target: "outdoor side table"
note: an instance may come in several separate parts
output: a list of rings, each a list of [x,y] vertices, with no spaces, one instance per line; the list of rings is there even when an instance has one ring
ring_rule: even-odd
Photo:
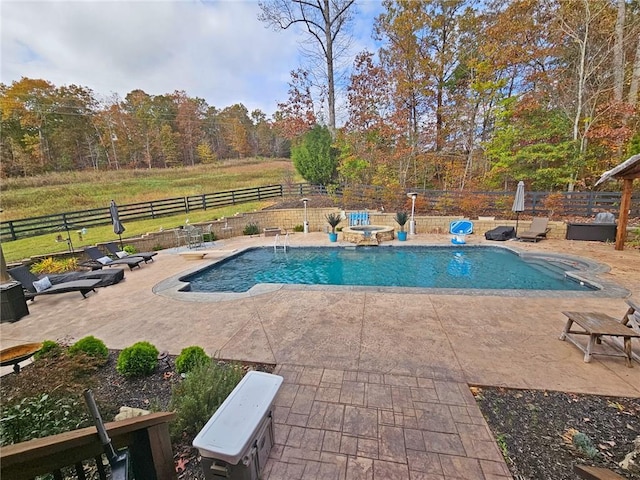
[[[0,318],[0,322],[14,322],[29,314],[28,308],[21,284],[17,282],[13,282],[0,285],[0,301],[1,305]]]
[[[568,340],[585,353],[584,362],[590,362],[592,355],[604,355],[621,356],[625,357],[627,366],[632,368],[632,354],[631,337],[640,338],[640,334],[622,323],[618,320],[605,314],[596,312],[562,312],[568,319],[559,340]],[[599,353],[593,351],[594,344],[601,342],[601,338],[606,336],[619,337],[623,337],[624,340],[623,355]],[[588,335],[589,339],[586,348],[573,337],[575,335]],[[574,322],[585,330],[570,330]]]

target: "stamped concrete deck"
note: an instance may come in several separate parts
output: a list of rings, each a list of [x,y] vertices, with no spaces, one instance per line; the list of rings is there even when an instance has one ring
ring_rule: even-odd
[[[152,290],[170,277],[206,264],[212,260],[187,260],[173,251],[160,252],[155,262],[125,273],[126,281],[83,298],[77,293],[38,297],[29,307],[31,314],[17,322],[0,324],[2,348],[28,342],[95,335],[112,348],[123,348],[144,339],[176,355],[187,345],[200,345],[210,354],[225,358],[278,364],[277,370],[286,380],[276,402],[276,444],[267,467],[267,479],[502,479],[511,477],[467,386],[488,385],[640,397],[640,365],[626,369],[623,358],[598,356],[587,365],[575,345],[557,340],[564,324],[563,310],[596,310],[620,318],[626,310],[623,298],[581,298],[484,296],[301,288],[282,288],[256,295],[213,303],[155,294]],[[548,240],[535,244],[508,242],[518,249],[572,254],[609,265],[612,270],[600,276],[640,296],[640,254],[637,250],[615,251],[612,245],[590,242]],[[231,251],[253,245],[272,245],[273,239],[241,237],[216,243],[213,249]],[[292,234],[291,245],[327,244],[326,234]],[[410,243],[448,243],[449,236],[420,235],[410,238]],[[489,243],[472,235],[468,243]]]

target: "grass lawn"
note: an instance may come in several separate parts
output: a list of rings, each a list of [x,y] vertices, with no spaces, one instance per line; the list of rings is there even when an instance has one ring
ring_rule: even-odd
[[[126,237],[137,237],[148,232],[159,231],[161,227],[166,230],[183,225],[188,218],[190,223],[196,223],[214,220],[223,217],[230,217],[239,212],[243,213],[261,209],[273,203],[271,202],[253,202],[216,209],[209,209],[205,211],[193,211],[188,214],[183,214],[147,220],[125,223],[126,230],[123,236],[123,242],[126,246]],[[2,243],[2,249],[7,262],[15,262],[36,255],[43,255],[68,251],[67,242],[56,242],[57,234],[48,234],[39,236],[21,239]],[[80,249],[85,246],[90,246],[103,242],[118,240],[118,236],[114,234],[112,224],[89,228],[81,241],[76,230],[69,231],[74,249]],[[61,231],[63,239],[67,239],[66,231]]]
[[[0,200],[2,207],[0,219],[4,221],[108,206],[111,199],[115,199],[118,204],[125,204],[253,187],[290,182],[303,182],[288,159],[244,159],[227,161],[212,165],[167,169],[69,172],[57,173],[34,177],[3,179]],[[150,232],[184,225],[187,217],[191,223],[208,221],[264,208],[273,202],[253,202],[226,207],[134,222],[124,222],[126,231],[123,235],[123,240]],[[57,233],[27,238],[3,243],[2,248],[7,262],[15,262],[36,255],[43,255],[68,251],[67,242],[56,242]],[[89,228],[81,241],[76,230],[69,231],[74,249],[106,241],[117,240],[111,225]],[[66,231],[60,231],[61,236],[66,240]]]
[[[139,170],[95,171],[53,173],[35,177],[3,179],[0,192],[1,220],[5,221],[108,206],[113,198],[119,205],[193,195],[197,195],[265,185],[304,181],[295,171],[291,161],[287,159],[241,159],[218,164],[166,169]]]

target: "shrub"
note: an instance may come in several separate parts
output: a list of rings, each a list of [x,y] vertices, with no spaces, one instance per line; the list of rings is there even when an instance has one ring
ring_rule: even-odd
[[[304,230],[304,229],[303,225],[299,224],[293,227],[293,231],[296,232],[303,232]]]
[[[546,196],[543,201],[543,206],[548,212],[548,216],[551,218],[555,218],[556,215],[560,216],[564,215],[564,211],[565,197],[562,193],[556,192],[555,193],[551,193]]]
[[[88,336],[79,340],[69,348],[69,354],[74,355],[80,352],[84,353],[88,356],[106,361],[108,357],[109,352],[103,341],[92,336]]]
[[[137,253],[138,251],[136,247],[132,245],[126,245],[123,247],[123,251],[124,251],[130,255]]]
[[[213,414],[240,381],[244,373],[242,367],[237,364],[225,364],[210,362],[196,365],[182,382],[173,387],[171,399],[170,409],[176,413],[176,417],[170,426],[172,437],[178,440],[184,433],[195,434],[200,431]]]
[[[42,344],[42,348],[34,354],[34,359],[47,358],[57,358],[63,353],[64,349],[61,345],[54,341],[50,340],[45,340]]]
[[[126,377],[134,377],[145,376],[151,374],[157,366],[157,357],[159,352],[155,346],[148,342],[142,341],[135,344],[122,350],[117,360],[116,370]]]
[[[333,141],[331,133],[326,126],[315,125],[310,131],[306,132],[298,142],[291,147],[291,158],[296,169],[305,180],[311,183],[325,185],[331,182],[336,175],[336,170],[339,162],[338,157],[338,150],[332,146]]]
[[[82,426],[88,425],[88,417],[85,412],[84,406],[74,399],[65,397],[57,398],[52,397],[45,393],[37,397],[26,397],[12,405],[3,404],[0,408],[0,445],[4,446],[25,441],[36,438],[40,438],[76,429]]]
[[[210,362],[210,358],[202,348],[198,346],[191,346],[183,349],[180,354],[176,359],[175,363],[177,372],[180,373],[186,373],[191,371],[195,366]]]
[[[64,273],[76,270],[77,266],[77,258],[56,259],[52,257],[48,257],[34,264],[29,268],[35,275],[44,274]]]
[[[249,223],[244,227],[243,232],[244,235],[256,235],[260,233],[259,227],[257,224],[253,223]]]
[[[209,233],[204,233],[203,236],[203,241],[206,242],[213,242],[217,240],[215,233],[211,232]]]

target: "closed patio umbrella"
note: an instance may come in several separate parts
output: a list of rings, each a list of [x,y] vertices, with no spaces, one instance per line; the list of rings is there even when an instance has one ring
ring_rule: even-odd
[[[111,200],[110,208],[110,212],[112,219],[114,233],[118,235],[120,240],[120,245],[121,251],[123,248],[121,235],[125,230],[125,228],[120,221],[119,216],[118,208],[114,200]]]
[[[524,211],[524,181],[519,181],[516,192],[513,205],[511,210],[516,213],[516,225],[515,234],[517,239],[518,226],[519,218],[519,213]]]

